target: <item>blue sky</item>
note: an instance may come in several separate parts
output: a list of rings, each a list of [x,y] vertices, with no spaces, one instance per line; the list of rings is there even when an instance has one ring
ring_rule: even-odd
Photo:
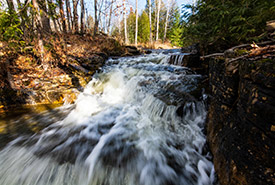
[[[94,14],[93,5],[93,1],[89,1],[87,2],[86,0],[86,5],[88,9],[89,14],[92,15]],[[175,1],[177,2],[178,6],[181,6],[183,4],[191,4],[193,0],[173,0]],[[140,13],[143,9],[144,9],[146,4],[146,0],[139,0],[139,5],[138,3],[139,9],[138,7]],[[134,9],[135,9],[135,0],[128,0],[130,4],[131,4]],[[168,0],[161,0],[165,3],[167,3]],[[173,1],[171,0],[169,0],[171,1]]]
[[[183,4],[191,4],[192,2],[192,0],[174,0],[177,2],[178,6],[181,6]],[[146,0],[139,0],[139,5],[138,3],[139,9],[138,7],[139,11],[139,12],[144,9],[146,4]],[[129,0],[129,2],[135,9],[135,0]],[[168,0],[161,0],[165,3],[167,3]],[[171,3],[171,0],[170,1]]]

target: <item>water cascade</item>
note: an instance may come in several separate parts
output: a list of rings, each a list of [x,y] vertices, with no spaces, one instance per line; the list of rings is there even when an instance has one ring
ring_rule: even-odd
[[[183,64],[183,59],[185,55],[189,55],[187,54],[179,53],[181,54],[172,54],[170,57],[170,61],[169,62],[170,64],[182,66]]]
[[[191,94],[196,91],[201,77],[187,68],[167,64],[168,55],[161,53],[153,53],[149,55],[136,57],[127,57],[116,59],[109,59],[101,73],[96,74],[77,99],[75,103],[56,109],[54,113],[44,112],[35,121],[44,127],[41,131],[31,135],[22,133],[14,140],[0,150],[0,185],[6,185],[194,185],[208,185],[214,183],[214,169],[210,156],[205,147],[206,138],[203,132],[206,115],[206,109],[204,101],[207,96],[202,94],[197,99]],[[34,118],[29,118],[28,121],[32,122]],[[16,122],[20,124],[20,119]]]

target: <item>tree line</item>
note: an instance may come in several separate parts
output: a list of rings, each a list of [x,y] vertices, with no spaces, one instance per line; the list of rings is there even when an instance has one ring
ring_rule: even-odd
[[[65,34],[69,33],[76,34],[82,34],[89,33],[94,35],[102,33],[122,38],[125,44],[152,43],[155,41],[162,41],[171,40],[174,45],[179,45],[177,41],[181,37],[177,33],[178,25],[180,21],[180,10],[177,6],[175,0],[166,0],[165,2],[161,0],[147,0],[146,5],[143,11],[139,13],[138,9],[139,1],[135,0],[135,5],[126,0],[96,0],[90,1],[76,0],[3,0],[0,2],[1,6],[0,11],[0,40],[24,40],[35,37],[43,42],[43,35],[55,33]],[[93,14],[88,14],[88,9],[90,13],[93,8]],[[42,48],[43,43],[39,44]],[[93,6],[87,6],[93,3]]]
[[[186,5],[182,5],[183,20],[181,32],[181,45],[189,45],[195,42],[199,43],[206,52],[218,51],[222,51],[232,46],[244,43],[248,43],[257,42],[268,38],[268,35],[266,31],[266,22],[275,19],[275,1],[271,0],[224,0],[220,1],[216,0],[199,0],[194,4]]]
[[[151,45],[155,42],[164,42],[168,40],[172,42],[173,45],[177,45],[179,44],[178,40],[180,40],[180,34],[177,34],[177,30],[180,26],[181,21],[180,10],[175,1],[171,0],[164,2],[161,0],[147,0],[145,8],[139,16],[137,9],[137,7],[135,11],[130,8],[128,16],[123,17],[124,21],[119,21],[117,26],[114,29],[112,33],[113,36],[117,36],[123,39],[127,43],[133,44],[142,43],[147,43]],[[138,4],[138,1],[135,2]]]

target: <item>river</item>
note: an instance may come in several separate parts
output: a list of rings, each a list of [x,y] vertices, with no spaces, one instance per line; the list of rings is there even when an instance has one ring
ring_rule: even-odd
[[[201,77],[187,68],[166,64],[169,55],[159,51],[146,56],[128,57],[108,60],[100,73],[95,74],[93,78],[78,97],[74,104],[66,104],[59,108],[41,113],[37,116],[24,118],[25,121],[38,123],[43,128],[32,134],[23,132],[17,135],[15,139],[0,149],[0,185],[209,185],[214,183],[215,177],[214,169],[210,154],[205,146],[206,140],[204,133],[204,125],[207,113],[205,103],[206,95],[201,92],[200,98],[196,98],[191,94],[197,90]],[[24,117],[22,117],[10,124],[20,124]]]

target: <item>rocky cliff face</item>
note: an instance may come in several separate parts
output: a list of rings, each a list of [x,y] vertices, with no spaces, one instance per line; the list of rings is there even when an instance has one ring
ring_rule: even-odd
[[[232,49],[222,53],[214,54],[200,61],[198,55],[198,49],[188,50],[183,50],[184,53],[189,52],[183,56],[171,56],[169,63],[189,67],[196,72],[204,75],[209,74],[209,79],[204,80],[205,85],[209,85],[209,90],[206,89],[210,96],[210,101],[207,124],[207,138],[212,154],[216,173],[218,177],[219,184],[224,185],[260,185],[275,184],[275,134],[275,54],[275,46],[268,46],[253,50],[244,57],[236,57],[237,53]],[[247,52],[247,50],[238,50],[243,51]]]
[[[210,147],[214,157],[214,161],[215,169],[219,179],[220,184],[238,184],[242,185],[249,184],[275,184],[274,170],[275,158],[275,144],[274,140],[275,122],[275,56],[270,56],[266,58],[258,57],[232,60],[221,58],[211,58],[209,64],[209,79],[212,96],[209,110],[207,128],[207,136]]]

